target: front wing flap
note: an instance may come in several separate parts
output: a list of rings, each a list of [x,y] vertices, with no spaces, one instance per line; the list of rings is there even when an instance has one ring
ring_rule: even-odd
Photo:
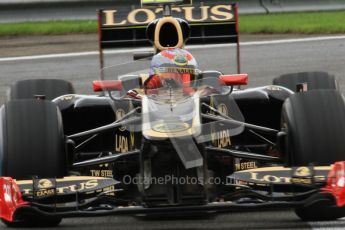
[[[274,170],[289,176],[292,171],[294,173],[290,180],[286,180],[291,186],[294,178],[309,178],[313,175],[320,178],[314,185],[323,185],[304,193],[297,193],[294,196],[290,191],[287,195],[277,199],[273,196],[265,196],[245,185],[239,183],[238,191],[232,192],[239,195],[237,200],[222,200],[201,205],[154,207],[147,207],[143,204],[138,205],[134,203],[120,206],[117,202],[116,191],[115,187],[119,182],[108,178],[93,178],[87,177],[83,178],[57,179],[55,183],[48,179],[33,180],[31,184],[27,182],[16,181],[11,178],[0,178],[0,202],[1,208],[0,218],[9,221],[18,221],[18,218],[23,218],[23,214],[28,213],[43,217],[80,217],[114,215],[138,215],[140,216],[161,215],[173,216],[183,212],[184,215],[202,213],[221,213],[237,211],[253,211],[276,208],[287,208],[303,206],[313,209],[328,210],[342,208],[344,207],[345,184],[345,162],[337,162],[330,167],[308,167],[310,170],[294,168],[284,171],[282,167]],[[65,204],[60,206],[55,203],[45,203],[35,199],[35,186],[40,188],[41,192],[55,186],[55,191],[56,195],[47,194],[43,192],[44,196],[38,197],[39,199],[50,196],[55,197],[72,195],[73,192],[75,197],[84,194],[92,193],[92,198],[86,199],[81,204],[77,198],[74,204],[69,206]],[[32,185],[32,192],[26,190]],[[259,199],[253,199],[255,193]],[[260,171],[267,172],[267,168]],[[236,177],[243,182],[243,178]],[[327,173],[325,180],[322,177]],[[78,191],[77,187],[77,183],[80,188]]]
[[[266,190],[271,188],[268,187],[274,186],[276,192],[278,189],[286,192],[288,188],[303,186],[311,187],[326,184],[327,179],[331,166],[315,166],[292,167],[293,168],[277,166],[275,167],[265,167],[259,168],[240,171],[234,173],[227,178],[227,183],[234,185],[242,185],[261,190]]]

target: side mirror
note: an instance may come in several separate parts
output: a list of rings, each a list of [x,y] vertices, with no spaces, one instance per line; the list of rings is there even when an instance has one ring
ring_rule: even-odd
[[[236,74],[232,75],[220,75],[219,77],[219,81],[223,84],[229,86],[236,86],[247,85],[248,83],[248,74]]]
[[[93,81],[93,90],[94,92],[109,91],[121,91],[123,87],[122,86],[122,81],[120,80],[97,80]]]
[[[93,88],[94,92],[99,92],[104,91],[108,92],[109,96],[113,99],[120,99],[125,96],[128,92],[128,91],[139,88],[142,88],[142,82],[141,78],[137,75],[123,75],[125,76],[121,76],[119,80],[97,80],[93,81]]]

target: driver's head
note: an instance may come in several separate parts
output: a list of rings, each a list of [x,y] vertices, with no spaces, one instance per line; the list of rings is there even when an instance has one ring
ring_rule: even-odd
[[[159,53],[154,56],[151,62],[150,71],[150,75],[149,79],[145,83],[146,89],[154,89],[163,87],[174,88],[187,87],[191,86],[191,83],[196,80],[199,72],[196,60],[194,58],[188,51],[182,49],[176,48],[165,50]]]

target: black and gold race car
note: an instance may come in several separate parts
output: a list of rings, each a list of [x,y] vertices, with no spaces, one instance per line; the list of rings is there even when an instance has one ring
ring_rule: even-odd
[[[153,217],[170,217],[277,208],[295,208],[297,215],[304,220],[331,220],[345,216],[345,104],[334,76],[321,72],[314,72],[283,75],[275,79],[272,85],[246,89],[241,89],[241,85],[247,85],[248,76],[240,73],[237,5],[216,1],[194,1],[191,7],[187,1],[170,0],[142,1],[144,8],[128,7],[126,16],[119,14],[117,9],[98,11],[101,63],[101,79],[93,82],[94,91],[100,95],[76,95],[71,84],[62,80],[21,80],[11,87],[8,100],[1,108],[0,137],[0,218],[7,226],[53,226],[59,224],[62,218],[113,215],[125,215]],[[171,72],[194,77],[177,84],[164,79],[166,84],[162,84],[156,75],[142,70],[150,67],[150,59],[154,56],[177,49],[183,49],[186,42],[195,43],[227,42],[237,44],[238,64],[238,73],[230,75],[215,71],[186,68],[188,56],[172,58],[178,67],[172,71],[172,66],[156,67],[162,72],[167,69]],[[155,51],[135,54],[137,61],[112,67],[104,67],[103,49],[124,46],[133,46],[152,44]]]

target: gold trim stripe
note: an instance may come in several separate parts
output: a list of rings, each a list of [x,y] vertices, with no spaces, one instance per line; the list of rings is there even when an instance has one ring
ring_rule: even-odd
[[[238,171],[242,173],[245,172],[264,172],[281,171],[289,171],[293,169],[291,168],[286,167],[282,167],[278,166],[280,167],[268,167],[252,169],[240,171]],[[319,170],[331,170],[331,167],[333,166],[317,166],[313,168],[318,171]]]
[[[99,177],[81,176],[72,176],[70,177],[66,177],[58,179],[55,180],[58,182],[66,182],[79,181],[96,180],[106,180],[110,178]],[[32,184],[33,182],[33,180],[15,180],[16,184],[19,185]],[[43,179],[47,179],[49,180],[51,178],[41,178],[38,180]]]

